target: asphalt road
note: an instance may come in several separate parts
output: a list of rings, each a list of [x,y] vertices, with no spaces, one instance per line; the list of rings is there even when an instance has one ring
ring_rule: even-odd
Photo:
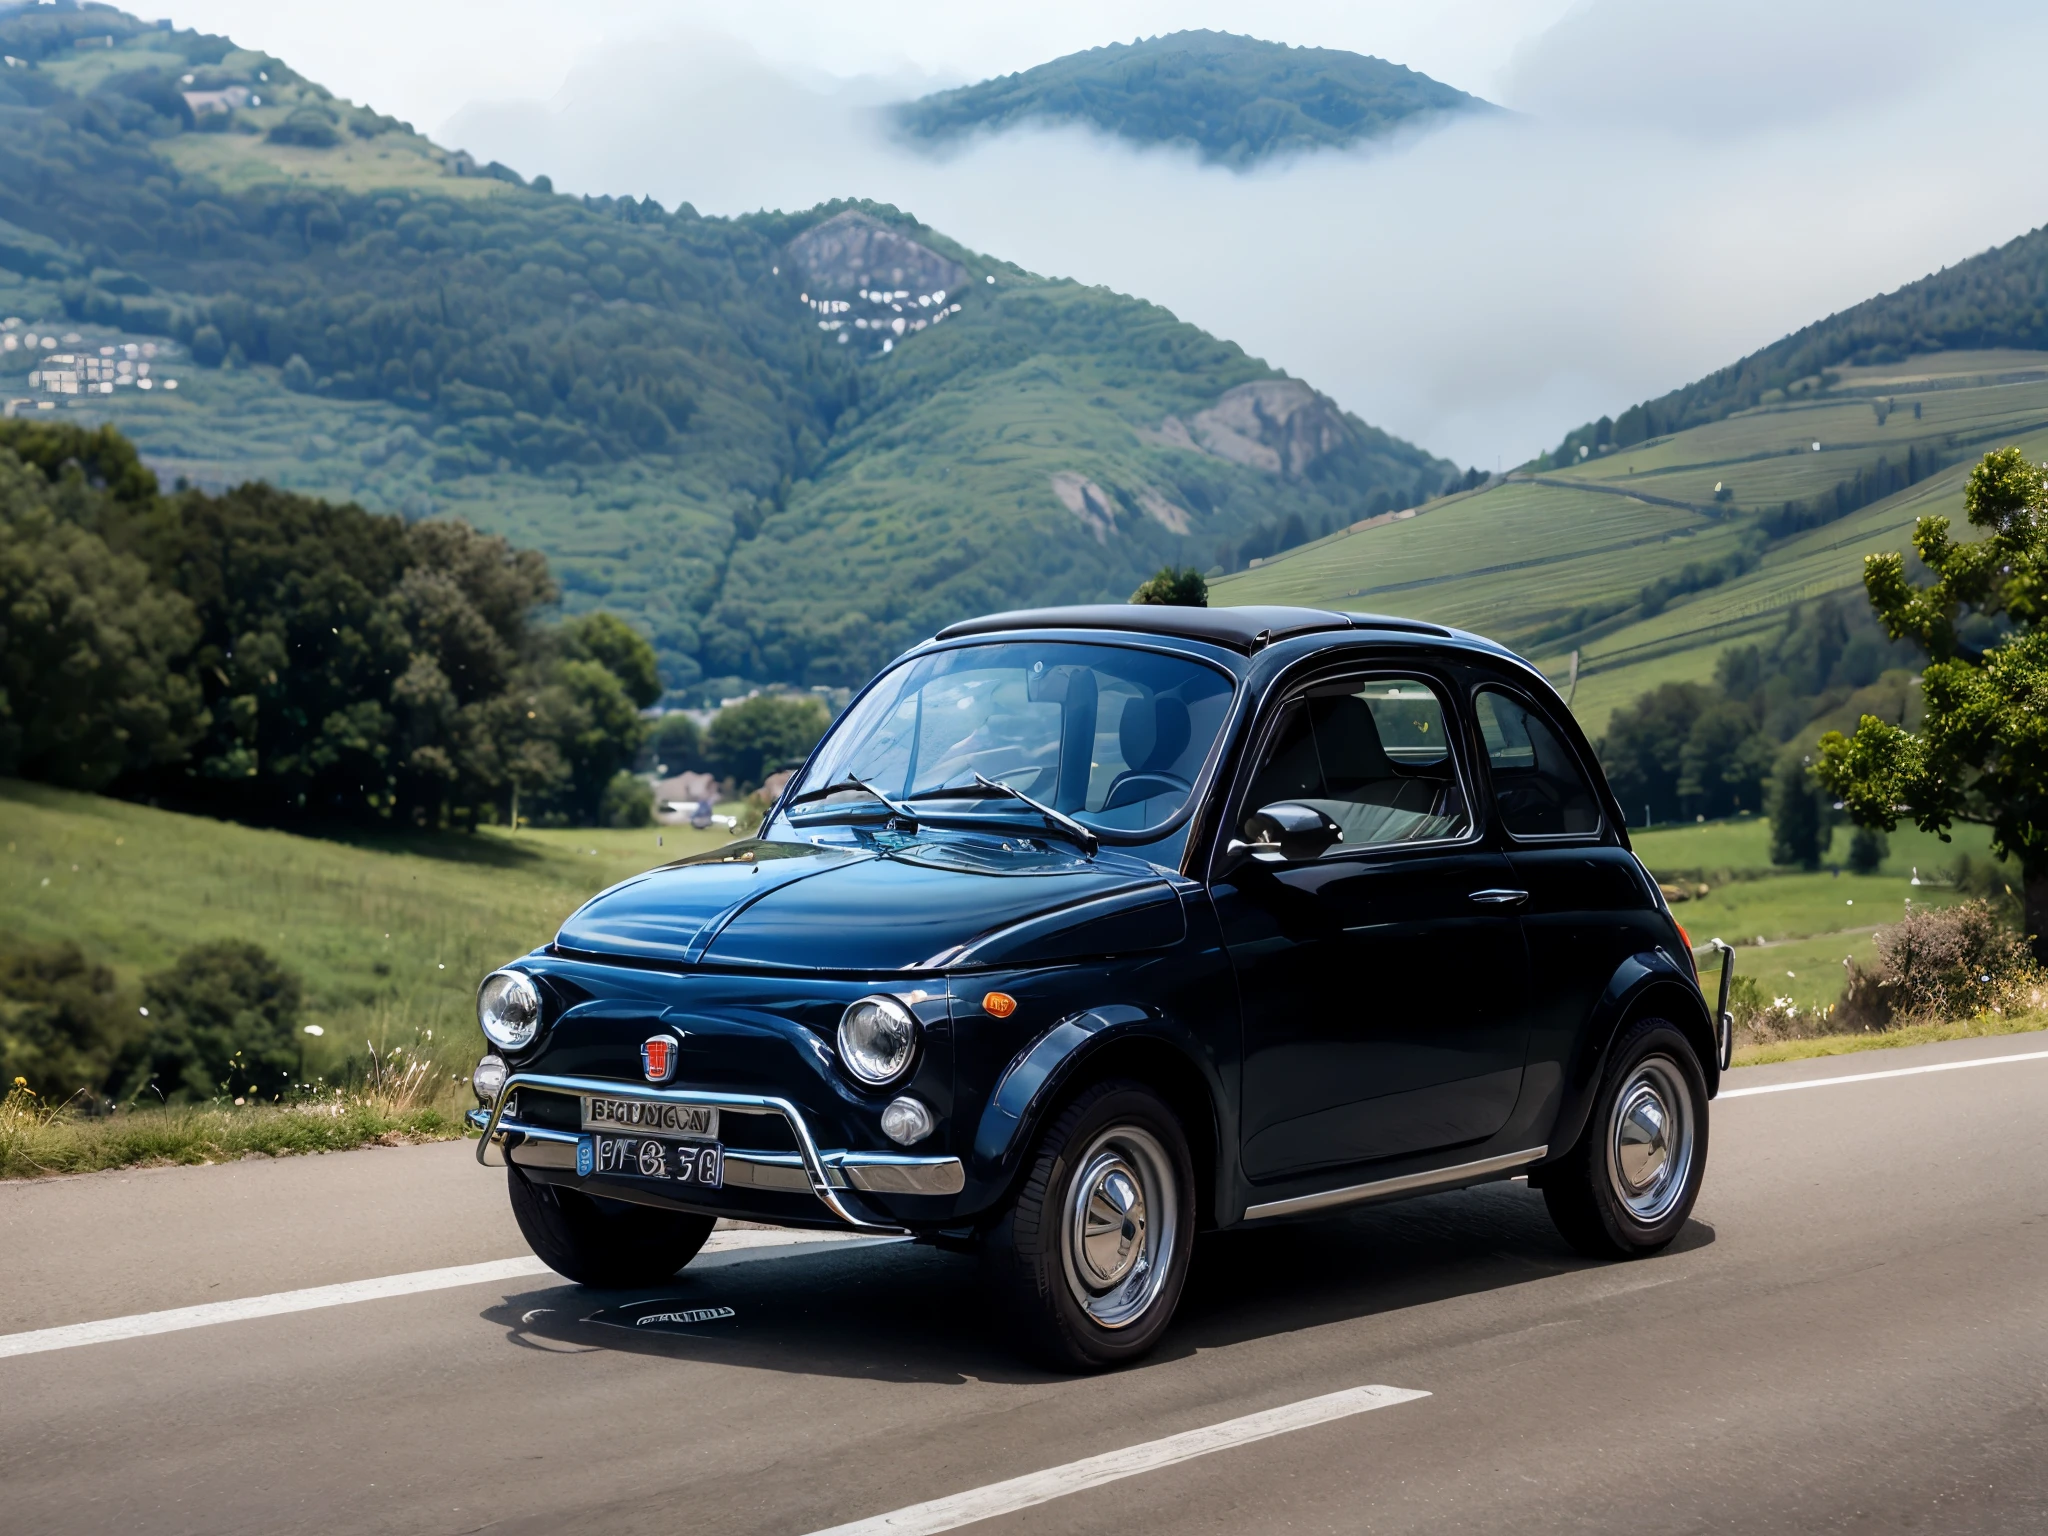
[[[1064,1381],[1019,1367],[978,1302],[971,1261],[894,1242],[755,1248],[704,1259],[658,1293],[591,1293],[533,1275],[0,1358],[0,1532],[699,1532],[797,1536],[1368,1384],[1428,1393],[1110,1481],[966,1528],[1012,1533],[1919,1531],[2048,1531],[2048,1057],[2033,1060],[1726,1099],[1715,1105],[1707,1186],[1689,1230],[1668,1254],[1638,1264],[1587,1264],[1553,1235],[1539,1197],[1515,1183],[1205,1240],[1180,1319],[1154,1360],[1110,1377]],[[0,1344],[27,1331],[524,1255],[495,1173],[447,1145],[0,1186]],[[1839,1058],[1733,1073],[1738,1088],[2044,1050],[2041,1034]],[[632,1326],[631,1304],[659,1298],[665,1311],[732,1313],[664,1330]]]

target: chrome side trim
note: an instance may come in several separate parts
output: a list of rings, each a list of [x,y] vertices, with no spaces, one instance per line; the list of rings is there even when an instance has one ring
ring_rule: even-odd
[[[1468,1182],[1538,1162],[1548,1154],[1547,1145],[1450,1167],[1420,1172],[1251,1206],[1243,1213],[1246,1221],[1305,1213]]]
[[[682,1089],[657,1089],[624,1082],[515,1072],[508,1078],[489,1111],[471,1110],[466,1119],[482,1133],[476,1157],[487,1167],[509,1135],[549,1146],[533,1166],[574,1166],[554,1163],[554,1146],[575,1147],[579,1135],[504,1117],[504,1108],[516,1088],[523,1085],[560,1093],[641,1097],[669,1103],[720,1108],[739,1113],[780,1114],[800,1147],[796,1154],[727,1149],[723,1159],[726,1184],[813,1194],[842,1222],[862,1230],[898,1232],[902,1228],[856,1216],[838,1192],[850,1188],[873,1192],[925,1195],[958,1195],[965,1187],[964,1166],[958,1158],[820,1150],[797,1106],[777,1097]]]

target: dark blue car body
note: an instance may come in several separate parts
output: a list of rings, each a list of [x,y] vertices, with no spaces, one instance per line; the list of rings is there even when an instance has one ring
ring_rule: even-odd
[[[1193,1154],[1198,1225],[1216,1227],[1542,1171],[1579,1138],[1611,1044],[1628,1023],[1652,1014],[1685,1032],[1715,1089],[1720,1045],[1682,933],[1629,845],[1624,821],[1572,716],[1540,673],[1490,641],[1414,621],[1291,608],[1096,607],[998,615],[949,628],[910,655],[1012,637],[1160,649],[1223,671],[1231,686],[1226,720],[1181,812],[1140,842],[1106,835],[1092,851],[1017,816],[1001,833],[875,821],[830,843],[809,839],[781,804],[752,839],[641,874],[594,897],[546,945],[511,963],[540,990],[543,1022],[480,1123],[486,1161],[508,1156],[530,1179],[617,1200],[790,1226],[869,1227],[971,1241],[1014,1194],[1041,1129],[1080,1085],[1108,1075],[1145,1084],[1174,1108]],[[1322,675],[1377,670],[1425,679],[1440,694],[1471,804],[1469,833],[1451,843],[1316,860],[1248,859],[1236,837],[1254,754],[1280,703]],[[1570,747],[1598,799],[1597,830],[1519,839],[1502,825],[1471,701],[1487,687],[1527,705]],[[722,1106],[723,1182],[703,1189],[592,1169],[579,1097],[599,1091]],[[902,1000],[920,1026],[915,1066],[888,1089],[867,1089],[840,1062],[834,1035],[849,1004],[879,993]],[[884,1136],[880,1111],[906,1091],[931,1109],[936,1129],[908,1149]],[[642,1042],[677,1041],[673,1067],[650,1087]]]

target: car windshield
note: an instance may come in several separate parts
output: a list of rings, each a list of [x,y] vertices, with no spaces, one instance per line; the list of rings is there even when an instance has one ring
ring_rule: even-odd
[[[885,675],[838,723],[819,749],[791,801],[797,819],[873,802],[853,781],[896,801],[981,815],[1037,819],[1030,806],[977,784],[977,774],[1010,787],[1097,830],[1137,833],[1168,821],[1181,809],[1225,719],[1233,687],[1228,675],[1207,665],[1170,654],[1114,645],[1018,641],[955,648],[922,656]]]

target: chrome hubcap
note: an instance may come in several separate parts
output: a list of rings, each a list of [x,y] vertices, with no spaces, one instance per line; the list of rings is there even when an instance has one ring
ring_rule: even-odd
[[[1164,1284],[1175,1234],[1177,1202],[1172,1166],[1157,1140],[1139,1127],[1118,1126],[1099,1134],[1078,1160],[1079,1172],[1070,1184],[1063,1230],[1062,1258],[1068,1284],[1077,1302],[1104,1328],[1120,1328],[1144,1314]]]
[[[1652,1225],[1669,1214],[1686,1189],[1693,1156],[1692,1104],[1679,1068],[1668,1057],[1651,1056],[1638,1065],[1615,1099],[1607,1142],[1607,1168],[1614,1192],[1629,1213],[1640,1222]]]

